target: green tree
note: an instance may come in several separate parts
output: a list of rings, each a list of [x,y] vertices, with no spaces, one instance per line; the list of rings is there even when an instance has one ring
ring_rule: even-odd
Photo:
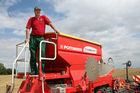
[[[7,74],[6,67],[5,69],[4,64],[0,63],[0,74],[3,74],[1,75],[6,74]]]
[[[12,74],[12,69],[10,68],[7,69],[7,74]]]
[[[12,69],[10,68],[6,69],[4,66],[4,64],[0,63],[0,75],[7,75],[12,74]],[[14,71],[15,73],[15,68]]]

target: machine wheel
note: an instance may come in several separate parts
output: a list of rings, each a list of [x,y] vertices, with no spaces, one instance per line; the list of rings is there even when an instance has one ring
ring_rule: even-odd
[[[119,88],[121,89],[117,89],[119,90],[115,93],[132,93],[134,92],[129,92],[129,91],[123,88]]]
[[[105,88],[103,87],[101,88],[100,88],[94,93],[106,93]]]
[[[106,89],[106,93],[113,93],[113,88],[111,87],[107,87]]]

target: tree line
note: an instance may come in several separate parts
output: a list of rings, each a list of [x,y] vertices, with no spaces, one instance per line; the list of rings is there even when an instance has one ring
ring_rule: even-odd
[[[9,68],[4,67],[4,64],[0,63],[0,75],[8,75],[12,74],[12,70],[13,69]]]

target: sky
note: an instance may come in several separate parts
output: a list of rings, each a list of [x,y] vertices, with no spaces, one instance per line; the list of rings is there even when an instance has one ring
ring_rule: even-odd
[[[132,63],[132,67],[140,67],[140,11],[140,0],[0,0],[0,63],[3,63],[7,68],[11,68],[13,62],[15,58],[16,46],[16,44],[24,41],[26,37],[25,38],[26,25],[29,18],[34,16],[34,7],[36,6],[40,6],[42,10],[41,14],[45,15],[51,20],[54,25],[60,32],[76,36],[82,38],[97,42],[101,44],[102,44],[102,48],[103,58],[106,63],[109,57],[112,57],[114,62],[115,68],[124,68],[125,66],[121,64],[124,63],[131,59]],[[53,31],[50,27],[47,27],[45,32],[49,31]]]

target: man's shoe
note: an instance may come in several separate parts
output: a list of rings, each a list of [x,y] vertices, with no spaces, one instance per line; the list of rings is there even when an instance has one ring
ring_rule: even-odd
[[[31,75],[37,75],[37,73],[35,72],[31,72],[30,76]]]

